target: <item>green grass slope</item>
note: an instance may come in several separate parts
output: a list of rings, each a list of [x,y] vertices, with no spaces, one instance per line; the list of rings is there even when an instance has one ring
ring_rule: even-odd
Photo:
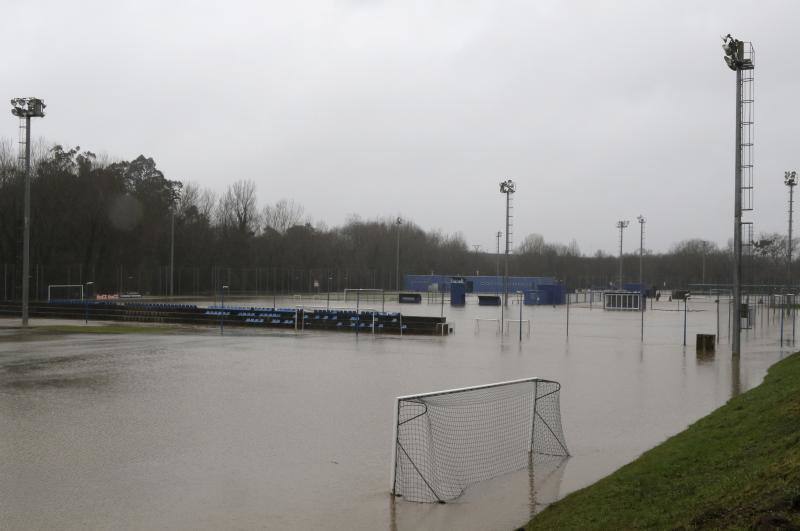
[[[800,529],[800,352],[773,365],[760,386],[731,400],[725,405],[606,478],[551,505],[528,524],[526,529]]]

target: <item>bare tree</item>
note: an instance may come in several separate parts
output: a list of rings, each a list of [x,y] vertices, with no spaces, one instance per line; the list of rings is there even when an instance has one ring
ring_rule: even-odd
[[[16,157],[13,146],[13,140],[10,138],[4,137],[0,139],[0,183],[5,182],[6,179],[10,179],[16,168]]]
[[[543,254],[546,246],[544,238],[540,234],[532,233],[527,235],[517,249],[518,254]]]
[[[223,228],[233,229],[242,234],[254,234],[258,229],[259,219],[256,196],[256,184],[251,180],[240,180],[229,186],[219,201],[217,219]]]
[[[265,229],[271,229],[279,233],[283,234],[290,228],[296,225],[303,223],[304,208],[292,200],[281,199],[273,205],[266,205],[263,210],[262,215],[263,224]]]

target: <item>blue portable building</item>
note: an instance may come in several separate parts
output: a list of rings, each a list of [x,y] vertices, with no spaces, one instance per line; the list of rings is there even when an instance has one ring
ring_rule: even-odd
[[[464,306],[466,301],[466,285],[463,279],[457,278],[452,278],[450,284],[450,295],[451,305],[456,306]]]
[[[536,285],[535,289],[523,291],[523,302],[527,305],[560,305],[565,303],[566,297],[566,290],[564,285],[559,283],[554,282],[552,283]]]
[[[482,275],[478,276],[421,275],[404,274],[404,290],[415,292],[440,291],[446,292],[450,290],[451,279],[456,278],[463,279],[466,293],[485,294],[499,294],[504,292],[503,277]],[[534,289],[541,284],[556,284],[555,278],[549,277],[529,277],[509,276],[508,281],[508,293]]]

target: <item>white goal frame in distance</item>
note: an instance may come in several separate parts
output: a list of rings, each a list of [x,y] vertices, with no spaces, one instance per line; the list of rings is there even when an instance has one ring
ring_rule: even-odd
[[[51,288],[79,288],[81,296],[80,295],[80,300],[84,299],[84,284],[72,284],[62,285],[56,284],[54,285],[48,285],[48,294],[47,301],[50,302],[51,300]]]
[[[348,302],[348,295],[350,292],[363,293],[375,293],[379,294],[383,297],[386,291],[382,289],[362,288],[346,288],[342,291],[344,291],[344,300]]]
[[[535,383],[539,382],[558,385],[555,393],[560,392],[561,386],[559,382],[552,380],[535,377],[498,382],[475,386],[458,388],[412,395],[397,396],[394,403],[392,445],[390,476],[390,492],[393,497],[397,495],[396,491],[397,481],[397,461],[399,437],[398,430],[400,407],[401,401],[407,401],[440,395],[451,394],[529,382]],[[534,405],[531,429],[531,445],[530,452],[534,453],[533,444],[535,421],[537,415],[536,402],[553,393],[547,393],[539,398],[538,391],[535,387],[534,394]],[[570,456],[569,452],[563,441],[557,441],[563,451],[563,456]],[[445,503],[432,488],[423,477],[423,480],[440,503]],[[545,424],[552,434],[552,429]],[[561,434],[563,439],[563,431]]]
[[[603,293],[603,309],[613,311],[640,311],[642,307],[642,293],[635,291],[608,291]]]

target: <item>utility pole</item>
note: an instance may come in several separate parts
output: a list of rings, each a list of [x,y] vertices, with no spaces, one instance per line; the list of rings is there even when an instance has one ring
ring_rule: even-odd
[[[20,158],[24,158],[24,214],[23,237],[22,314],[21,319],[23,328],[29,325],[29,301],[30,295],[29,291],[30,273],[30,218],[31,156],[30,149],[31,135],[30,126],[32,117],[44,117],[44,110],[46,106],[41,99],[31,97],[27,98],[15,98],[11,100],[13,115],[21,119],[20,129],[24,128],[24,148],[20,147]]]
[[[175,228],[175,209],[173,204],[173,208],[171,210],[171,232],[170,255],[170,268],[169,291],[169,295],[171,299],[174,295],[174,250]]]
[[[617,289],[621,290],[623,282],[623,230],[629,226],[629,220],[621,220],[616,223],[616,226],[619,230],[619,277]]]
[[[500,267],[500,239],[502,235],[502,231],[498,231],[496,234],[497,241],[496,262],[496,277],[499,277]]]

